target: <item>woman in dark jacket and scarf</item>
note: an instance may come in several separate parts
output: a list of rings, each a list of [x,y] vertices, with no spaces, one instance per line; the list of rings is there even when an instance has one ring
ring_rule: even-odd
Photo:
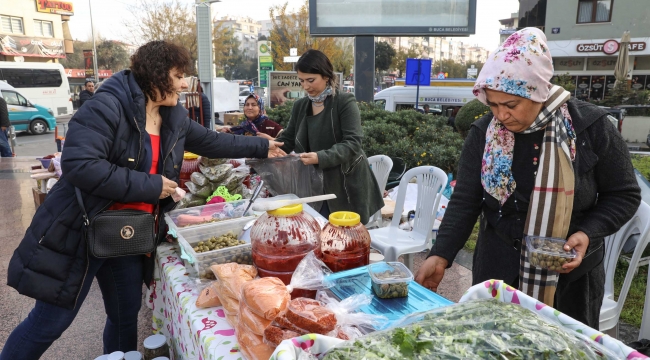
[[[38,359],[73,321],[96,277],[102,293],[107,316],[104,332],[104,353],[137,350],[137,317],[142,299],[142,282],[148,285],[152,278],[155,254],[99,259],[88,252],[82,228],[82,215],[75,198],[75,187],[80,188],[87,212],[92,217],[105,209],[133,208],[155,213],[160,220],[163,213],[172,209],[175,203],[170,196],[176,189],[185,150],[209,157],[249,157],[264,158],[280,144],[259,138],[241,137],[210,131],[188,118],[186,109],[178,103],[178,93],[188,87],[182,75],[192,60],[186,49],[164,41],[153,41],[139,48],[131,59],[131,69],[113,75],[72,118],[62,159],[63,175],[38,209],[24,238],[12,257],[8,271],[8,284],[20,293],[38,300],[26,319],[11,333],[0,355],[1,360]],[[158,234],[164,234],[164,221],[159,221]]]
[[[603,110],[594,105],[570,99],[570,94],[562,88],[549,83],[553,73],[552,59],[543,32],[535,28],[525,28],[513,34],[495,52],[491,53],[476,82],[473,93],[493,111],[473,124],[467,138],[460,158],[457,184],[429,257],[418,271],[416,281],[435,291],[444,274],[468,238],[477,219],[481,214],[479,237],[474,255],[473,284],[492,279],[500,279],[523,292],[597,330],[604,293],[604,238],[620,229],[637,211],[641,198],[626,144]],[[578,257],[554,269],[535,268],[529,263],[530,253],[524,238],[529,235],[567,239],[564,251],[575,250]]]
[[[299,79],[308,96],[295,102],[292,109],[291,119],[285,131],[281,133],[277,140],[285,143],[283,150],[288,153],[292,151],[298,152],[304,165],[317,165],[323,172],[324,192],[337,195],[336,199],[325,202],[320,212],[327,219],[331,211],[352,211],[360,214],[362,224],[366,224],[369,218],[383,207],[382,194],[369,166],[368,161],[362,147],[363,132],[361,126],[360,113],[353,94],[339,92],[336,88],[336,80],[332,65],[326,55],[317,50],[309,50],[301,56],[296,65]]]

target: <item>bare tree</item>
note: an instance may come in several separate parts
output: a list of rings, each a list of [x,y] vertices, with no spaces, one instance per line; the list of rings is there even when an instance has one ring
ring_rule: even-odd
[[[130,12],[134,15],[135,19],[124,20],[125,27],[129,30],[131,39],[130,40],[133,44],[140,45],[153,40],[167,40],[179,45],[186,47],[189,51],[192,59],[190,71],[191,74],[196,74],[197,48],[197,39],[195,14],[193,8],[179,0],[135,0],[133,4],[128,6]]]

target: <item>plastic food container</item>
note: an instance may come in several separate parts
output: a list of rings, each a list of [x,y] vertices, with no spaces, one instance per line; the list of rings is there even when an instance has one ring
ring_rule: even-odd
[[[189,208],[174,210],[165,214],[165,220],[170,229],[174,229],[177,233],[182,230],[189,228],[193,228],[212,225],[216,223],[228,221],[241,218],[249,203],[249,200],[240,200],[236,201],[206,205]],[[246,213],[246,217],[249,221],[255,219],[254,211],[250,210]]]
[[[142,355],[140,352],[136,351],[130,351],[124,354],[124,360],[142,360]]]
[[[196,272],[199,278],[210,279],[215,279],[214,275],[210,268],[211,265],[221,264],[231,262],[252,265],[251,247],[250,243],[204,252],[197,252],[193,249],[201,242],[204,242],[213,237],[218,237],[227,234],[234,234],[240,239],[244,228],[251,218],[241,218],[226,222],[215,223],[205,226],[183,230],[177,232],[178,241],[182,251],[182,258],[188,261]]]
[[[569,262],[577,256],[575,249],[571,249],[571,251],[566,251],[562,248],[566,244],[566,239],[548,237],[530,236],[526,236],[526,242],[529,253],[529,261],[532,266],[553,271],[558,271],[562,270],[562,265]]]
[[[410,270],[403,264],[399,262],[381,262],[369,265],[368,268],[368,272],[370,276],[374,293],[379,297],[383,299],[399,298],[408,296],[408,283],[412,281],[414,277]]]
[[[364,225],[360,223],[360,215],[353,212],[349,212],[342,211],[330,214],[329,218],[329,222],[321,232],[321,249],[324,263],[334,272],[346,270],[368,265],[369,261],[371,238]]]
[[[299,263],[307,253],[313,250],[320,256],[320,237],[321,229],[314,217],[303,211],[303,204],[297,204],[266,212],[255,223],[250,232],[253,262],[258,269],[259,277],[278,277],[287,285],[289,285],[294,271]],[[315,296],[315,292],[304,291],[297,289],[292,292],[292,298]]]
[[[124,352],[118,351],[116,351],[108,355],[107,359],[110,360],[123,360],[124,358]]]
[[[169,357],[170,355],[169,349],[165,335],[153,335],[146,338],[143,343],[144,349],[145,350],[144,355],[145,360],[154,359],[160,357]]]
[[[179,178],[179,183],[180,187],[186,190],[185,182],[190,181],[191,174],[194,172],[199,172],[199,162],[198,155],[189,152],[185,152],[184,155]]]

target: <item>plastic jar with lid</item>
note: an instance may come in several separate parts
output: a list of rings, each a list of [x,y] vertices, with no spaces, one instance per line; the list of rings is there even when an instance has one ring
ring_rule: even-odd
[[[189,152],[185,152],[184,155],[179,178],[179,183],[180,187],[187,190],[184,182],[191,181],[191,174],[195,172],[200,172],[198,155]]]
[[[322,258],[325,264],[334,272],[342,271],[364,266],[369,264],[369,259],[371,239],[369,234],[364,225],[360,223],[360,215],[353,212],[349,212],[342,211],[330,214],[329,218],[329,222],[323,229],[321,233],[321,246]]]
[[[143,343],[145,351],[144,352],[144,360],[151,360],[155,358],[164,356],[169,357],[170,353],[166,337],[163,335],[153,335],[146,338]]]
[[[116,351],[110,354],[109,353],[107,359],[110,360],[123,360],[124,358],[124,352],[118,351]]]
[[[130,351],[124,354],[124,360],[142,360],[142,355],[140,352],[136,351]]]
[[[307,253],[313,250],[320,258],[320,226],[314,217],[303,211],[302,203],[285,207],[275,210],[269,211],[261,216],[252,227],[250,235],[251,241],[253,262],[258,269],[259,277],[278,277],[287,285],[289,285],[293,274],[297,266]],[[292,298],[301,297],[315,297],[315,292],[297,289],[292,292]]]

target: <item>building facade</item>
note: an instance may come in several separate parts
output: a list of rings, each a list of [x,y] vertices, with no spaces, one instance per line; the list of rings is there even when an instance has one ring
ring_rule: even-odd
[[[232,30],[234,36],[240,41],[240,50],[247,58],[256,58],[257,54],[257,43],[259,35],[262,30],[262,25],[257,21],[251,18],[231,17],[224,17],[215,23],[215,26]]]
[[[74,12],[72,2],[36,0],[3,0],[3,5],[10,3],[12,5],[0,7],[0,61],[51,62],[57,62],[61,58],[65,58],[66,53],[73,53],[72,38],[67,24]]]
[[[422,57],[431,59],[435,62],[441,60],[452,60],[463,64],[468,62],[475,61],[485,62],[489,53],[486,49],[447,37],[378,37],[376,41],[384,41],[393,46],[396,51],[407,50],[414,46],[418,47],[422,52]]]
[[[499,30],[500,40],[500,45],[512,34],[517,31],[519,20],[519,16],[518,12],[516,13],[512,13],[510,18],[504,19],[499,20],[501,26]]]
[[[581,99],[602,100],[614,86],[614,69],[621,46],[620,41],[624,31],[630,31],[631,41],[628,47],[630,73],[627,75],[633,89],[650,89],[650,26],[647,21],[650,17],[650,5],[644,1],[606,0],[580,0],[576,1],[556,0],[538,0],[547,4],[544,28],[550,50],[554,60],[555,75],[569,74],[577,85],[575,96]]]

